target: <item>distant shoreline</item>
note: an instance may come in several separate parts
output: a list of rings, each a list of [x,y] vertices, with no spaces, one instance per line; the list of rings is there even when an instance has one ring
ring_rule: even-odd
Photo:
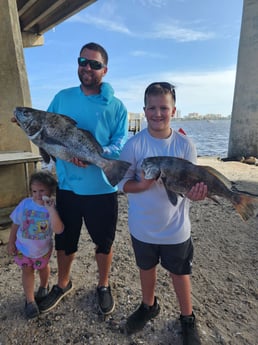
[[[207,118],[205,116],[200,118],[199,117],[197,118],[182,117],[180,118],[173,118],[172,121],[199,121],[204,120],[209,122],[210,121],[216,121],[227,120],[231,120],[231,116],[227,117],[213,117],[215,118],[211,117]]]

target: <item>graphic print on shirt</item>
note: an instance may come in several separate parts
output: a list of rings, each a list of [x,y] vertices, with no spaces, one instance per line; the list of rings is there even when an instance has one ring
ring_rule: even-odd
[[[26,239],[37,240],[44,240],[48,237],[49,227],[49,222],[48,215],[46,212],[33,210],[26,209],[24,210],[21,233],[22,231],[22,237]]]

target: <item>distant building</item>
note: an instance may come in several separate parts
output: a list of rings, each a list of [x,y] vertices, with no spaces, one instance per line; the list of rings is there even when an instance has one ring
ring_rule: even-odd
[[[202,115],[196,112],[192,112],[194,113],[189,113],[188,116],[185,117],[185,119],[193,119],[198,120],[202,119],[211,120],[218,120],[228,118],[231,116],[223,117],[222,114],[209,114],[211,113],[204,115]]]
[[[207,114],[202,117],[205,119],[221,119],[222,117],[222,115],[220,114]]]
[[[189,113],[187,117],[187,118],[192,119],[200,119],[201,117],[202,116],[198,113],[194,112],[193,113]]]

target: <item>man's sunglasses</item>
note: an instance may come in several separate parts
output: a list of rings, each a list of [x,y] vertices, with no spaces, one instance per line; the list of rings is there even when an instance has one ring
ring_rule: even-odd
[[[89,64],[91,69],[95,70],[99,70],[105,67],[106,67],[106,65],[98,61],[94,60],[90,60],[83,57],[79,57],[78,60],[78,62],[79,66],[84,67],[88,65]]]
[[[146,88],[145,93],[145,99],[146,97],[146,96],[150,89],[154,86],[161,86],[161,87],[170,91],[174,100],[175,103],[176,101],[175,86],[167,82],[155,82],[153,83],[152,83]]]

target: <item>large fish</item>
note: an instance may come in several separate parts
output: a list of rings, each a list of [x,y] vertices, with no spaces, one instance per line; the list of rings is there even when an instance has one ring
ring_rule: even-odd
[[[39,110],[26,107],[16,107],[14,114],[18,123],[32,142],[40,148],[40,152],[45,162],[49,162],[50,157],[56,158],[57,157],[63,160],[69,161],[73,158],[77,158],[82,161],[88,164],[94,164],[103,170],[110,184],[114,187],[121,180],[129,167],[130,163],[124,161],[102,158],[103,149],[90,132],[76,127],[76,121],[67,116],[63,115]]]
[[[145,174],[145,179],[156,179],[161,178],[163,182],[169,199],[173,205],[177,205],[178,195],[185,195],[197,182],[204,182],[208,188],[208,198],[212,199],[217,202],[216,196],[224,197],[230,201],[243,219],[243,220],[247,220],[254,215],[255,206],[258,206],[258,196],[247,192],[238,191],[231,181],[230,181],[222,174],[212,167],[196,165],[186,160],[179,158],[166,156],[146,157],[141,166]]]

